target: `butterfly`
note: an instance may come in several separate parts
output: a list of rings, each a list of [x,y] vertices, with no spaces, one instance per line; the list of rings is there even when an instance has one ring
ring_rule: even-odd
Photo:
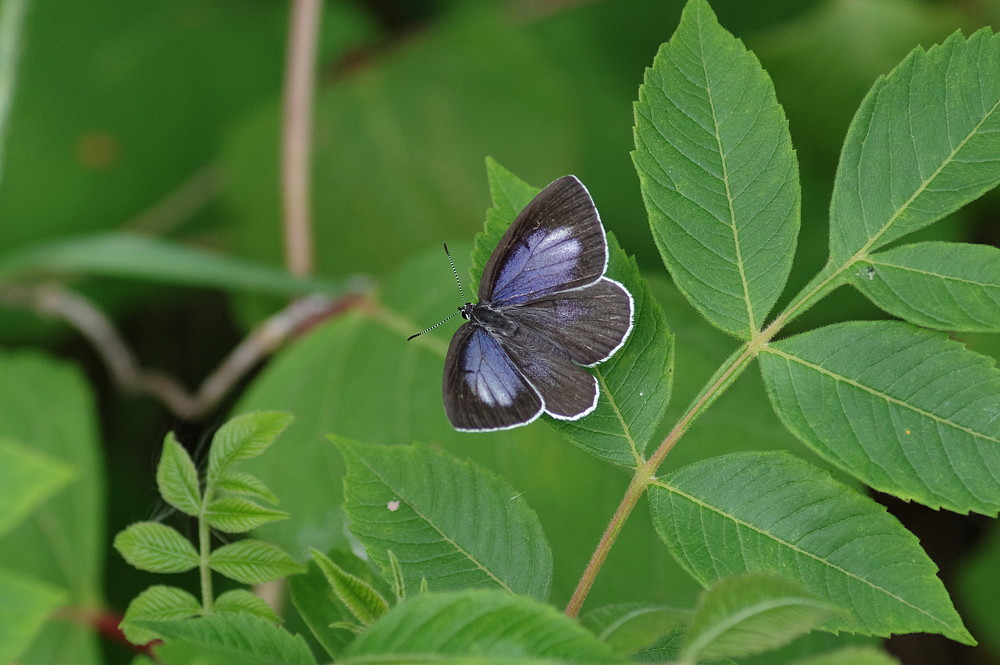
[[[624,285],[605,276],[608,263],[608,248],[604,229],[589,192],[575,176],[564,176],[547,185],[519,214],[498,243],[486,265],[479,286],[479,303],[468,302],[458,308],[466,322],[455,332],[446,355],[443,380],[445,414],[455,429],[462,431],[496,431],[530,424],[543,413],[562,420],[577,420],[595,411],[600,390],[596,378],[585,369],[606,361],[624,345],[633,328],[634,300]]]

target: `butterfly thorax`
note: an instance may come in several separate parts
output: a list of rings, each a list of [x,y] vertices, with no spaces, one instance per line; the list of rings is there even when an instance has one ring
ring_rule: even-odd
[[[518,326],[511,319],[490,305],[482,303],[467,303],[458,309],[463,317],[475,325],[481,327],[494,334],[511,334]]]

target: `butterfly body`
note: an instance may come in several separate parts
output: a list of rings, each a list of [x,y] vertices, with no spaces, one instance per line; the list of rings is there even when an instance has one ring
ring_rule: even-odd
[[[467,322],[456,331],[446,357],[443,388],[446,413],[456,430],[483,431],[507,429],[532,422],[544,412],[558,419],[577,420],[596,409],[599,390],[596,378],[584,368],[607,360],[623,345],[631,332],[634,304],[626,287],[604,275],[609,257],[604,230],[588,192],[576,177],[566,176],[550,184],[529,203],[506,232],[484,269],[479,291],[479,304],[467,303],[458,309]]]

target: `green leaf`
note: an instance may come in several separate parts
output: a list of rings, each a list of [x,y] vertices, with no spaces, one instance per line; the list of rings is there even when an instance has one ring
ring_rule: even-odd
[[[141,570],[160,573],[175,573],[189,571],[199,564],[199,556],[193,545],[175,529],[156,522],[139,522],[131,525],[116,535],[113,544],[115,548],[129,564]]]
[[[332,659],[337,660],[344,647],[354,639],[355,633],[345,626],[353,620],[353,615],[335,596],[328,582],[315,561],[310,560],[306,574],[290,578],[291,599],[295,607],[318,641]],[[387,596],[391,593],[384,580],[380,578],[369,564],[350,552],[335,550],[328,553],[328,558],[335,562],[338,567],[367,582],[383,596]]]
[[[305,571],[304,567],[295,561],[282,549],[270,543],[252,539],[245,539],[217,548],[210,553],[209,562],[211,569],[227,577],[246,584],[260,584]]]
[[[214,483],[216,479],[236,463],[257,457],[267,450],[278,436],[290,425],[294,418],[290,414],[274,411],[260,411],[240,414],[232,418],[220,427],[213,437],[209,453],[208,475],[209,481]]]
[[[212,445],[209,458],[209,470],[213,477],[221,476],[234,464],[260,456],[272,445],[277,437],[293,422],[294,418],[291,414],[277,411],[254,411],[239,414],[231,418],[220,427],[213,436]]]
[[[216,598],[213,606],[216,612],[223,613],[246,613],[260,617],[271,623],[280,623],[281,619],[267,603],[260,597],[244,589],[233,589],[222,594]]]
[[[390,548],[387,553],[389,573],[387,576],[387,580],[390,584],[395,596],[397,600],[401,600],[405,598],[407,593],[404,573],[398,559],[393,551]]]
[[[198,615],[203,610],[200,602],[190,593],[178,587],[155,585],[144,590],[130,602],[122,620],[120,627],[127,639],[134,644],[145,644],[155,639],[157,634],[139,626],[134,622],[155,621],[176,621]]]
[[[898,247],[869,256],[867,260],[858,263],[851,280],[852,284],[883,310],[916,325],[949,331],[1000,332],[1000,249],[985,245],[939,242],[925,242]]]
[[[769,572],[796,581],[821,599],[852,612],[832,617],[822,628],[882,636],[912,632],[936,632],[963,643],[974,644],[935,573],[937,568],[920,548],[918,541],[878,504],[830,478],[829,473],[785,453],[737,453],[690,464],[656,482],[649,492],[654,524],[673,555],[704,587],[721,578],[748,572]]]
[[[492,586],[542,599],[547,597],[551,578],[551,552],[535,513],[505,481],[492,473],[423,446],[378,446],[332,437],[348,467],[344,481],[345,507],[351,530],[365,546],[369,556],[385,574],[389,570],[387,549],[393,550],[409,583],[426,579],[431,589],[444,590]]]
[[[0,257],[0,283],[18,280],[74,277],[82,275],[135,279],[171,284],[219,288],[233,291],[282,295],[298,295],[318,292],[334,294],[345,290],[347,284],[315,279],[303,279],[271,267],[200,249],[185,246],[156,237],[127,233],[104,233],[50,242]]]
[[[901,665],[899,660],[880,650],[869,647],[847,647],[838,650],[793,661],[790,665]]]
[[[36,580],[70,592],[68,604],[77,607],[101,606],[106,590],[103,583],[108,541],[105,531],[106,464],[103,458],[91,385],[78,366],[52,358],[41,351],[20,351],[0,350],[0,437],[22,442],[32,450],[61,461],[74,470],[75,476],[64,489],[53,495],[28,519],[22,521],[0,538],[0,562],[5,572]],[[101,661],[99,639],[94,629],[73,622],[57,621],[48,623],[20,660],[26,665],[66,661],[65,653],[82,663]]]
[[[259,499],[274,504],[280,503],[278,497],[260,480],[251,474],[231,469],[220,474],[215,481],[215,486],[217,490]]]
[[[280,520],[287,519],[288,513],[263,507],[247,499],[240,497],[225,497],[214,501],[208,506],[204,516],[205,521],[212,527],[227,533],[243,533],[265,524]]]
[[[224,664],[238,663],[250,665],[313,665],[315,661],[304,639],[300,636],[291,634],[260,617],[248,614],[220,614],[212,616],[168,622],[139,621],[139,625],[157,634],[171,646],[178,643],[197,649],[199,663]]]
[[[0,663],[16,663],[40,630],[53,611],[68,600],[68,593],[37,580],[31,579],[0,570]]]
[[[900,237],[931,224],[996,186],[1000,177],[1000,38],[984,28],[967,39],[958,33],[926,51],[918,47],[888,75],[879,79],[871,88],[852,121],[839,162],[831,206],[830,254],[834,264],[861,256]]]
[[[679,25],[670,42],[663,44],[646,74],[635,105],[634,158],[653,235],[665,264],[684,295],[714,325],[745,340],[758,330],[783,289],[789,273],[799,225],[798,169],[783,110],[778,105],[772,84],[756,57],[719,25],[706,0],[691,0],[686,6]]]
[[[757,573],[724,578],[716,582],[707,590],[693,616],[684,641],[683,656],[691,661],[714,660],[724,657],[738,657],[768,651],[783,645],[811,629],[838,611],[836,607],[820,600],[795,583],[775,575]]]
[[[819,454],[877,489],[936,508],[943,507],[959,512],[975,511],[995,516],[1000,506],[1000,373],[990,360],[937,333],[922,330],[900,322],[849,322],[818,329],[775,343],[763,351],[760,358],[762,372],[775,410],[789,429]]]
[[[486,160],[487,174],[493,206],[487,210],[484,228],[474,236],[468,297],[472,298],[478,291],[480,278],[489,259],[503,235],[523,208],[540,192],[540,188],[534,187],[519,178],[489,156]]]
[[[323,574],[337,598],[351,613],[355,620],[362,625],[368,625],[383,615],[388,609],[388,603],[374,587],[360,578],[349,573],[323,554],[314,548],[311,553],[314,560]]]
[[[168,433],[165,438],[160,460],[157,467],[156,478],[159,491],[165,501],[187,515],[197,516],[201,508],[201,496],[198,475],[195,465],[187,451],[176,439],[172,433]]]
[[[44,453],[39,452],[12,440],[0,436],[0,505],[3,509],[0,513],[0,534],[7,532],[24,519],[37,507],[69,483],[74,475],[72,467]]]
[[[478,590],[453,593],[431,594],[411,597],[390,611],[346,648],[340,662],[346,664],[411,662],[419,658],[420,662],[538,663],[617,662],[608,647],[579,625],[553,608],[524,597],[497,591]]]
[[[983,647],[995,653],[1000,653],[1000,595],[996,591],[1000,586],[1000,522],[994,521],[986,527],[986,532],[979,540],[972,551],[965,554],[956,575],[953,588],[957,596],[962,597],[962,609],[964,617],[982,639]]]
[[[586,451],[600,458],[628,467],[636,467],[644,461],[644,453],[668,405],[671,394],[674,353],[674,341],[662,308],[641,276],[634,258],[626,257],[613,235],[608,233],[610,259],[607,274],[625,285],[633,296],[635,308],[634,327],[626,344],[609,360],[592,369],[601,386],[597,409],[587,417],[576,421],[546,419],[554,428]]]
[[[633,654],[643,648],[653,644],[668,631],[675,630],[689,622],[691,615],[690,611],[663,606],[638,603],[623,603],[601,607],[588,613],[581,618],[581,623],[617,653],[624,654]]]

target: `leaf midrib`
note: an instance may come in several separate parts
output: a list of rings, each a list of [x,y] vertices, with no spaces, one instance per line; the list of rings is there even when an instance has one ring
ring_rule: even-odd
[[[408,505],[418,516],[440,536],[443,541],[449,544],[481,570],[500,587],[508,592],[515,593],[515,591],[460,544],[441,530],[436,523],[420,510],[416,506],[406,495],[393,485],[361,456],[354,453],[368,471]]]
[[[1000,437],[993,437],[938,415],[880,391],[840,374],[771,346],[762,351],[777,356],[787,361],[815,371],[839,382],[843,383],[905,409],[932,420],[937,423],[965,433],[973,437],[1000,444]]]

